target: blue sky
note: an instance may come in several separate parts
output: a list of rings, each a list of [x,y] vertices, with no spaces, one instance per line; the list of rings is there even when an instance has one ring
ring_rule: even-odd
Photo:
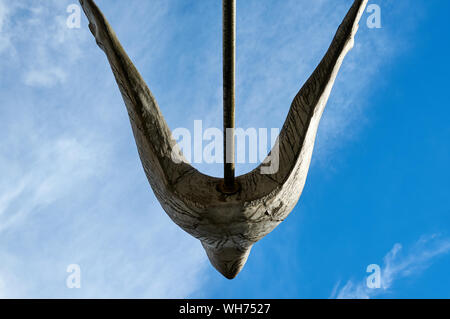
[[[139,160],[124,104],[104,55],[95,44],[83,15],[80,29],[66,28],[67,7],[76,0],[0,1],[0,252],[0,297],[52,297],[75,298],[93,297],[228,298],[450,298],[450,219],[448,89],[450,39],[446,36],[449,1],[368,1],[381,6],[382,29],[370,29],[366,26],[367,12],[362,19],[354,48],[345,60],[321,122],[307,182],[299,203],[286,221],[255,245],[245,268],[233,282],[223,278],[210,265],[199,242],[174,225],[165,214],[150,189]],[[143,0],[116,1],[98,0],[99,5],[155,96],[170,127],[193,127],[194,120],[202,120],[205,127],[221,127],[221,1]],[[322,57],[352,0],[295,0],[277,1],[237,0],[237,127],[273,128],[282,126],[292,99]],[[369,264],[381,265],[383,284],[381,289],[368,289],[365,284]],[[81,265],[81,289],[66,288],[67,265]],[[221,164],[194,164],[204,173],[221,176]],[[245,173],[257,164],[238,165],[238,173]]]

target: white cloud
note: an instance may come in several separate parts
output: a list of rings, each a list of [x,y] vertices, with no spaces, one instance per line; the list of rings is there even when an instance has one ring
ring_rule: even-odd
[[[194,293],[202,286],[207,259],[199,242],[182,231],[167,217],[152,193],[139,162],[125,110],[104,57],[95,46],[84,20],[82,29],[68,29],[65,25],[65,10],[69,1],[49,2],[24,1],[19,4],[8,5],[11,42],[17,57],[0,63],[0,68],[12,75],[1,79],[2,83],[0,116],[2,128],[0,133],[0,259],[0,297],[34,297],[51,298],[58,297],[136,297],[183,298]],[[81,265],[82,289],[66,289],[67,266],[74,263]],[[47,90],[35,90],[23,85],[20,80],[27,85]],[[92,58],[85,56],[86,52],[93,53]],[[2,57],[10,54],[3,51]]]
[[[9,33],[5,31],[5,27],[8,22],[8,20],[10,12],[8,8],[8,7],[3,0],[0,0],[0,54],[6,51],[11,48],[11,42]]]
[[[9,63],[1,66],[8,69],[21,68],[13,71],[20,74],[24,84],[35,87],[50,88],[56,85],[64,83],[68,75],[66,71],[70,66],[77,62],[82,55],[80,46],[89,36],[87,30],[68,28],[66,24],[67,14],[65,9],[69,1],[49,2],[42,2],[38,5],[29,1],[7,3],[1,0],[0,5],[0,55],[8,58]]]
[[[26,85],[40,87],[45,87],[49,88],[59,83],[64,83],[66,79],[67,75],[61,68],[55,67],[44,68],[46,69],[36,70],[31,70],[26,73],[24,80]]]
[[[343,287],[339,288],[340,282],[337,283],[331,294],[331,298],[348,299],[366,299],[389,293],[393,288],[395,281],[405,277],[416,276],[428,268],[437,257],[444,255],[450,252],[450,238],[441,238],[436,234],[431,236],[424,236],[417,241],[405,254],[402,254],[403,246],[397,242],[393,247],[385,256],[383,266],[381,269],[381,288],[367,288],[366,279],[359,281],[349,280]]]
[[[206,265],[206,258],[199,243],[182,232],[168,219],[151,194],[137,160],[132,161],[133,168],[115,167],[115,146],[103,138],[101,130],[94,130],[89,134],[73,131],[47,138],[35,122],[17,137],[21,142],[18,146],[15,140],[7,141],[1,146],[10,152],[0,152],[0,195],[0,279],[0,294],[4,297],[139,297],[182,298],[194,293],[202,282],[201,273]],[[70,290],[65,287],[66,266],[73,263],[80,263],[82,271],[82,290]],[[27,130],[35,132],[34,139],[27,138]],[[8,129],[18,134],[17,126]],[[120,164],[128,166],[123,159]]]
[[[0,154],[0,160],[6,167],[2,167],[2,181],[0,189],[0,233],[26,218],[28,214],[51,204],[56,200],[67,197],[87,179],[101,171],[100,163],[96,160],[101,149],[97,146],[89,145],[87,140],[81,141],[68,137],[56,137],[55,140],[44,141],[36,148],[22,149],[22,154],[28,157],[28,161],[14,159],[14,165],[7,154]],[[7,167],[15,165],[17,169],[9,170]]]

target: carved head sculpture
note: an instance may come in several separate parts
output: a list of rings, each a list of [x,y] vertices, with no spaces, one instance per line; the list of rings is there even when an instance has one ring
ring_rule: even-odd
[[[356,0],[345,17],[324,57],[294,99],[275,146],[261,165],[249,173],[232,179],[234,187],[224,188],[224,180],[204,175],[188,164],[181,154],[163,117],[155,99],[141,76],[125,52],[111,27],[93,0],[79,0],[90,23],[89,27],[99,46],[106,54],[127,108],[134,136],[145,173],[154,192],[161,205],[170,218],[185,231],[200,240],[213,266],[227,278],[232,279],[240,272],[248,257],[253,244],[269,233],[286,218],[295,206],[303,190],[313,150],[317,128],[338,72],[345,56],[352,47],[360,19],[367,4],[367,0]],[[235,0],[224,0],[224,20],[225,10],[234,9]],[[267,166],[274,158],[278,159],[277,170],[267,170]]]

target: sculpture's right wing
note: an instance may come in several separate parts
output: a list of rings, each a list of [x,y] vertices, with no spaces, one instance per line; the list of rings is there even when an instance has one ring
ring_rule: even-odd
[[[248,174],[241,182],[246,184],[244,188],[253,188],[254,198],[259,198],[271,188],[288,188],[283,204],[289,206],[295,196],[295,203],[301,194],[308,170],[318,126],[320,119],[345,56],[354,45],[354,37],[357,31],[359,22],[369,0],[355,0],[337,31],[329,48],[320,63],[295,97],[292,103],[276,144],[271,153],[259,167]],[[257,182],[247,183],[247,181],[259,181]],[[271,168],[266,167],[269,163]]]

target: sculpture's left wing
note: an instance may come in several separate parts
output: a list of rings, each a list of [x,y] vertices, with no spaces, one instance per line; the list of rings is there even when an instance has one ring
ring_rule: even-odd
[[[93,0],[80,0],[81,5],[89,21],[89,27],[99,47],[105,52],[127,108],[135,139],[144,169],[155,192],[163,195],[165,189],[181,176],[197,171],[187,164],[181,153],[177,149],[177,144],[172,138],[171,132],[162,115],[155,99],[142,77],[123,48],[106,19]]]

